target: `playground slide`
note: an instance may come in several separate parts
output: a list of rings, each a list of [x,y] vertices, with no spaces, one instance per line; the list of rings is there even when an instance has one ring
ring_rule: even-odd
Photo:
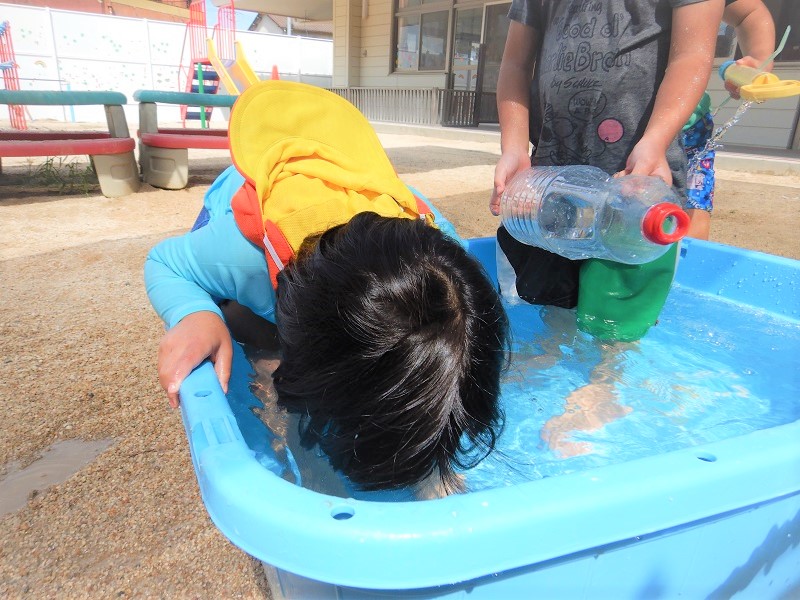
[[[211,64],[219,76],[221,82],[228,94],[235,95],[240,94],[251,85],[260,80],[246,59],[239,41],[234,42],[234,60],[221,60],[217,54],[214,42],[210,37],[207,41],[208,57]]]

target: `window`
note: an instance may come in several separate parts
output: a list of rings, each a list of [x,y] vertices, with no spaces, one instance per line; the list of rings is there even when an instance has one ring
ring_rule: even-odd
[[[395,4],[394,23],[394,50],[393,54],[394,70],[400,72],[450,72],[453,76],[453,85],[455,89],[475,90],[482,37],[486,37],[486,50],[489,54],[489,69],[496,69],[505,43],[509,22],[506,16],[511,3],[499,1],[489,2],[478,0],[397,0]]]
[[[442,71],[446,70],[450,13],[453,2],[440,0],[398,0],[395,24],[396,47],[395,52],[395,69],[399,71]]]
[[[432,4],[441,3],[442,0],[399,0],[399,7],[400,9],[416,7],[427,4]]]
[[[446,45],[449,16],[447,10],[433,13],[423,14],[421,18],[422,22],[421,29],[421,51],[419,65],[419,70],[444,70],[446,61]]]
[[[496,92],[500,66],[510,25],[510,21],[507,16],[511,3],[489,5],[486,7],[485,26],[485,63],[483,71],[482,90],[486,92]]]
[[[717,35],[715,53],[715,58],[722,58],[727,59],[733,56],[736,46],[736,38],[734,28],[724,23],[721,23]]]
[[[776,62],[800,61],[800,7],[798,7],[796,0],[784,0],[778,3],[774,2],[765,2],[769,8],[775,21],[777,41],[776,44],[782,39],[787,27],[791,26],[791,30],[783,49],[776,59]],[[778,4],[781,6],[774,6],[774,4]]]
[[[453,74],[453,89],[474,90],[476,85],[480,46],[483,12],[481,8],[474,8],[465,10],[456,10],[452,68]]]
[[[397,19],[398,27],[398,34],[396,68],[399,70],[416,70],[418,65],[419,31],[419,16],[415,17],[401,17]]]

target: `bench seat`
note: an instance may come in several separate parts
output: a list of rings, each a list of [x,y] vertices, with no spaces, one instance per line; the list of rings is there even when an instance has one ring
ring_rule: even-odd
[[[43,140],[85,139],[90,139],[111,138],[111,133],[102,131],[45,131],[27,130],[23,131],[15,130],[13,131],[0,131],[0,140],[32,141]]]
[[[158,90],[136,90],[133,98],[139,102],[139,161],[144,182],[159,188],[172,189],[183,189],[188,183],[188,149],[214,149],[225,150],[229,148],[226,129],[179,129],[158,127],[158,104],[229,108],[236,102],[237,96],[162,91]]]
[[[101,191],[107,197],[123,196],[138,191],[140,182],[134,150],[136,143],[130,136],[123,108],[127,101],[125,95],[118,92],[108,91],[13,90],[0,90],[0,104],[15,106],[35,105],[40,106],[76,106],[99,105],[104,107],[108,127],[108,131],[0,131],[0,157],[62,156],[77,155],[88,155],[97,176]]]
[[[193,133],[160,133],[140,133],[140,142],[145,145],[156,148],[171,149],[227,149],[229,148],[227,135],[223,136],[217,135],[204,135]]]
[[[71,155],[89,155],[93,157],[99,155],[113,155],[133,152],[136,142],[131,138],[115,138],[105,137],[96,139],[69,139],[65,138],[37,140],[0,138],[0,157],[60,156]]]

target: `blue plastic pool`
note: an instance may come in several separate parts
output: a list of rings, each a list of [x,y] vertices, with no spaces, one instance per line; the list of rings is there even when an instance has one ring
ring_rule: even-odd
[[[593,435],[577,439],[594,445],[591,453],[547,462],[547,451],[523,468],[496,475],[515,460],[515,447],[526,445],[525,414],[515,416],[512,408],[500,447],[502,460],[489,459],[467,475],[471,493],[423,502],[366,500],[320,493],[295,485],[297,467],[276,451],[275,437],[250,410],[261,404],[250,392],[250,367],[237,347],[230,393],[226,399],[209,364],[199,367],[182,385],[182,414],[203,499],[214,524],[237,546],[264,562],[275,598],[459,597],[472,598],[588,598],[733,597],[772,598],[800,597],[800,419],[800,262],[705,242],[684,241],[675,285],[660,322],[641,343],[630,345],[626,361],[651,375],[616,381],[620,402],[630,407],[638,401],[624,387],[640,389],[669,380],[693,400],[676,420],[674,407],[663,407],[670,429],[658,445],[647,435],[648,417],[639,417],[640,450],[630,455],[617,443],[633,420],[626,416],[612,420]],[[724,337],[712,342],[725,357],[708,359],[722,367],[693,373],[682,356],[709,347],[692,345],[718,331],[701,323],[725,320]],[[563,360],[548,367],[552,379],[576,377],[596,348],[585,339],[582,355],[579,346],[563,347]],[[510,311],[515,330],[536,339],[546,325],[531,309]],[[495,277],[493,239],[471,240],[470,249]],[[676,362],[650,369],[649,351],[665,344]],[[504,399],[525,392],[525,371],[521,380],[510,377],[504,385]],[[706,425],[718,412],[723,434],[705,435]],[[693,297],[702,300],[693,320],[682,320],[679,314],[693,309]],[[702,421],[681,421],[685,413],[702,406]],[[735,382],[727,387],[713,385],[720,378]],[[535,416],[527,428],[542,428]]]

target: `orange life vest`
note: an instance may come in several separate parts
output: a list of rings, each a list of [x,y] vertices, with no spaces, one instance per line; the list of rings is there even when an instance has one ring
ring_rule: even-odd
[[[261,212],[261,203],[254,187],[250,182],[246,182],[235,195],[231,204],[236,223],[240,231],[250,242],[264,249],[271,281],[273,288],[277,288],[277,275],[295,255],[297,248],[293,248],[277,224],[268,219],[264,219]],[[348,222],[355,214],[342,213],[340,223],[331,224],[327,222],[319,227],[310,227],[307,231],[306,236],[318,234],[331,227]],[[414,198],[417,204],[417,217],[432,220],[433,215],[429,207],[422,199],[415,195]]]

